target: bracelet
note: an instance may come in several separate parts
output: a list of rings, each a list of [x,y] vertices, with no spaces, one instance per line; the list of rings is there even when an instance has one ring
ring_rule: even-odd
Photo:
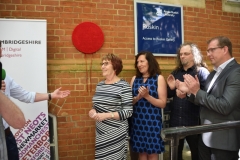
[[[51,93],[49,93],[48,95],[48,99],[50,102],[51,98]]]
[[[114,115],[112,111],[111,114],[111,118],[114,118]]]

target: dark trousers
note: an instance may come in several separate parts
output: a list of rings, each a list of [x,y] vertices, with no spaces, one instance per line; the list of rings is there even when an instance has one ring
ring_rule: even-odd
[[[13,135],[11,131],[10,130],[10,134],[9,132],[6,136],[5,134],[6,138],[6,144],[7,148],[8,160],[19,160],[19,154],[16,141],[14,136]]]
[[[216,149],[208,147],[203,143],[202,138],[200,135],[199,138],[200,136],[199,141],[199,160],[238,160],[238,151],[230,151],[218,149]]]
[[[194,160],[198,160],[198,145],[199,135],[189,135],[191,136],[187,136],[183,139],[181,139],[179,140],[178,153],[178,160],[182,160],[182,154],[184,146],[184,140],[185,138],[188,144],[191,152],[191,159]]]

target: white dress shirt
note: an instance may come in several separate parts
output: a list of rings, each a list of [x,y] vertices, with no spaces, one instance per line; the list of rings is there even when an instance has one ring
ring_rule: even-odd
[[[214,67],[214,69],[216,72],[214,76],[211,81],[207,91],[208,93],[209,91],[216,80],[222,71],[227,65],[229,63],[233,60],[235,59],[233,58],[230,59],[223,63],[217,68]]]
[[[3,92],[6,96],[10,98],[11,97],[12,97],[19,100],[20,101],[27,103],[33,103],[35,99],[36,92],[31,92],[27,91],[21,87],[21,86],[16,83],[15,83],[13,79],[7,75],[6,75],[5,79],[4,79],[6,87],[4,92]],[[3,124],[5,129],[9,127],[9,126],[5,120],[3,118]]]
[[[222,71],[227,65],[229,63],[233,60],[235,59],[233,58],[232,58],[228,60],[219,66],[218,68],[214,68],[214,69],[216,72],[213,78],[212,79],[207,91],[208,93],[209,91],[216,80]],[[212,132],[207,132],[205,133],[204,134],[203,132],[202,137],[204,144],[208,146],[209,144],[210,141],[211,143]],[[208,120],[205,120],[206,121],[203,123],[208,124],[213,123]]]

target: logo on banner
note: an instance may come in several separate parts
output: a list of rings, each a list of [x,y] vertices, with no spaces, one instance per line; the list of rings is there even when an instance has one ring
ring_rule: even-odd
[[[2,57],[14,58],[18,58],[22,57],[21,51],[21,47],[2,47],[3,54]],[[2,44],[11,44],[9,45],[14,44],[14,45],[17,44],[22,44],[20,45],[26,44],[30,44],[28,45],[37,44],[35,45],[41,44],[41,40],[0,40]]]
[[[41,112],[34,120],[27,120],[25,127],[19,130],[15,133],[15,138],[18,145],[19,154],[19,158],[22,160],[39,160],[50,159],[50,151],[49,134],[48,127],[49,129],[47,118],[45,113]]]

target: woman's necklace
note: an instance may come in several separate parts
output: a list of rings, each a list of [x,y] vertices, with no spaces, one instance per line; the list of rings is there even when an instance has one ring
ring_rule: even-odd
[[[141,77],[143,77],[143,83],[145,83],[149,77],[150,76],[146,75]]]
[[[149,78],[149,74],[144,74],[146,75],[142,75],[143,78]]]

